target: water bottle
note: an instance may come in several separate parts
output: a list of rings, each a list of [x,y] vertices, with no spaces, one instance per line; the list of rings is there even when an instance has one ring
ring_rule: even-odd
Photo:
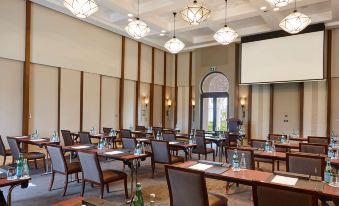
[[[332,145],[330,144],[328,148],[328,158],[333,159],[334,157],[334,153]]]
[[[330,160],[327,160],[325,170],[324,177],[324,181],[327,183],[331,183],[332,181],[332,170],[330,162]]]
[[[16,170],[16,175],[18,178],[22,177],[23,168],[24,164],[23,155],[22,153],[19,154],[19,159],[15,162],[17,163]]]
[[[235,149],[233,154],[232,161],[232,167],[233,171],[240,171],[239,158],[238,154],[237,149]]]
[[[155,194],[150,194],[150,204],[148,205],[152,206],[155,206]]]
[[[145,154],[145,146],[143,141],[141,144],[141,150],[142,154]]]
[[[266,139],[265,146],[265,152],[270,152],[270,146],[268,141]]]
[[[134,154],[136,155],[140,155],[141,153],[141,146],[139,140],[136,145],[135,151]]]
[[[141,188],[142,190],[141,185],[140,183],[137,183],[136,187],[136,191],[134,197],[133,196],[132,206],[144,206],[144,202],[142,193]]]
[[[282,135],[280,138],[280,142],[283,143],[287,142],[286,141],[285,138],[286,137]]]
[[[243,153],[242,152],[240,163],[240,169],[243,170],[247,169],[246,164],[245,154]]]
[[[156,139],[159,140],[160,140],[160,131],[158,131],[156,135]]]
[[[27,159],[24,159],[23,169],[22,176],[22,177],[27,178],[31,177],[30,176],[30,173],[28,164]]]
[[[274,152],[276,151],[275,145],[275,141],[273,139],[272,142],[271,151]]]

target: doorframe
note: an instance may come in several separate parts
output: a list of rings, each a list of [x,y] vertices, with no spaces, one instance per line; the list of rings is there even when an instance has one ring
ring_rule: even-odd
[[[217,102],[216,99],[219,98],[227,98],[227,120],[229,116],[229,94],[226,92],[211,92],[209,93],[202,93],[200,96],[200,127],[202,130],[202,125],[204,116],[203,109],[203,99],[206,98],[213,98],[213,130],[215,129],[216,123]]]

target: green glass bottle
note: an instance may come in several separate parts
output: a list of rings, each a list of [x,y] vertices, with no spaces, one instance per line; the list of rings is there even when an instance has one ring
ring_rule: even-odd
[[[23,168],[24,164],[23,154],[21,152],[19,155],[19,159],[17,160],[16,175],[18,178],[22,177]]]
[[[330,162],[330,160],[327,160],[327,161],[325,169],[324,180],[326,183],[331,183],[332,181],[332,170]]]
[[[133,201],[132,206],[144,206],[144,202],[141,189],[141,183],[137,183],[136,187],[136,191],[134,197],[133,196]]]

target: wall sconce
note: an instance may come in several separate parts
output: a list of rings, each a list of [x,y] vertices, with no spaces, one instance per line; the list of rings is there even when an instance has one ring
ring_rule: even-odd
[[[191,103],[192,105],[192,119],[194,123],[195,120],[195,101],[193,98]]]
[[[167,99],[167,107],[166,116],[169,116],[169,114],[171,107],[172,103],[171,99]]]
[[[147,113],[147,109],[148,107],[149,101],[148,97],[144,97],[144,107],[140,106],[142,107],[142,117],[146,117]],[[147,120],[147,118],[144,119]]]
[[[245,117],[245,109],[246,99],[245,98],[241,98],[240,100],[240,104],[242,109],[242,119],[246,118]]]
[[[148,97],[145,97],[144,102],[147,109],[149,102],[149,101]]]

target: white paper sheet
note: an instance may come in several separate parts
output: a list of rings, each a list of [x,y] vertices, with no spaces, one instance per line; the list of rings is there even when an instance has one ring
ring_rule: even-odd
[[[178,144],[180,142],[169,142],[169,144]]]
[[[295,186],[298,180],[298,178],[287,177],[278,175],[276,175],[272,180],[271,182],[274,183],[286,185],[293,186]]]
[[[41,141],[45,141],[45,139],[31,139],[30,141],[36,142]]]
[[[81,146],[77,146],[71,147],[75,149],[80,149],[89,148],[91,146],[85,145]]]
[[[144,138],[139,138],[136,140],[141,141],[148,141],[148,139]]]
[[[107,152],[104,154],[112,155],[120,154],[124,153],[121,151],[112,151],[111,152]]]
[[[199,163],[197,164],[196,164],[192,166],[188,167],[191,169],[193,169],[203,171],[212,167],[214,166],[212,165],[205,164]]]
[[[28,136],[20,136],[16,137],[13,137],[18,139],[21,138],[28,138]]]

